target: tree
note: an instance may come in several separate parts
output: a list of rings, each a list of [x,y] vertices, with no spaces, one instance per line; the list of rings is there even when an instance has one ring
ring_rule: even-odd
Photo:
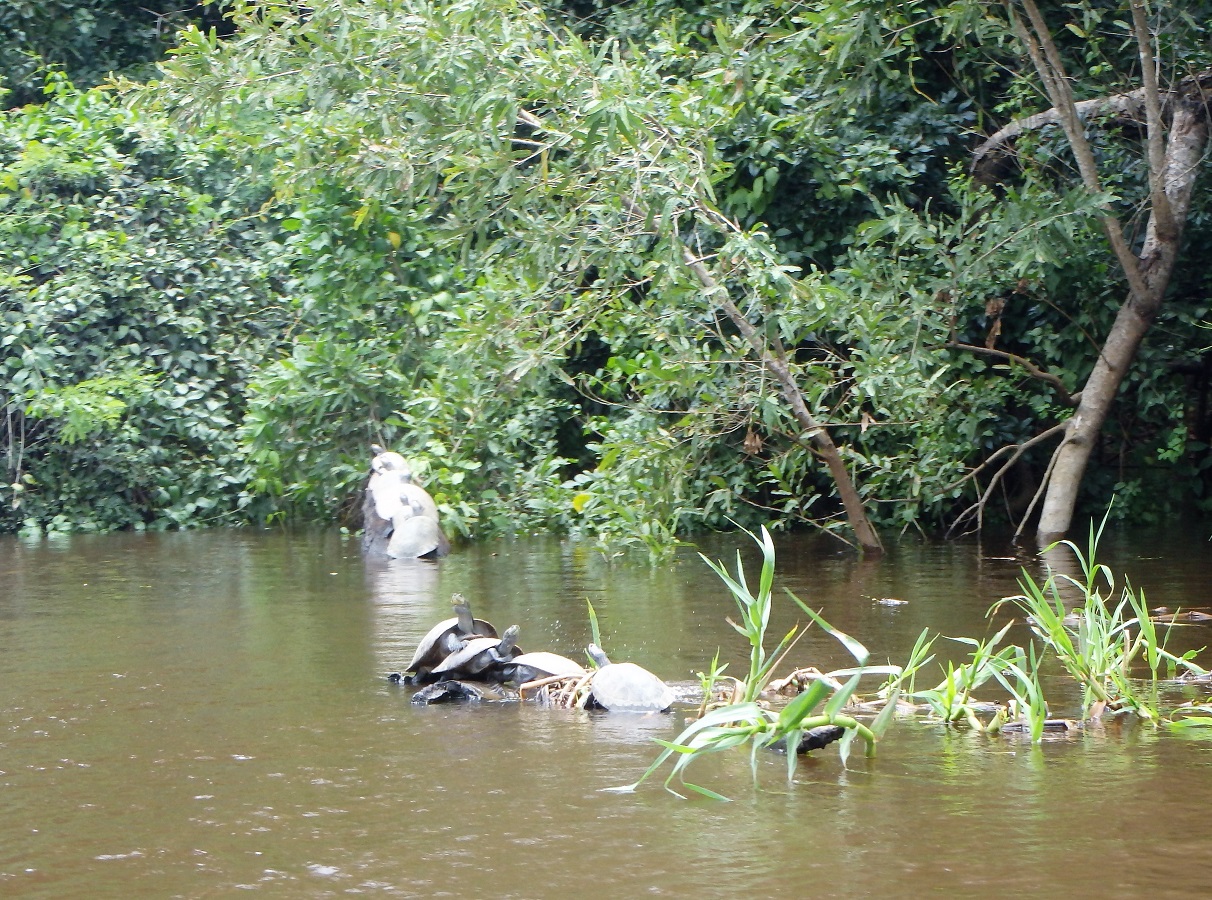
[[[1050,126],[1061,125],[1085,190],[1101,199],[1101,226],[1129,290],[1075,404],[1049,468],[1038,528],[1039,542],[1047,544],[1065,535],[1070,526],[1079,490],[1091,454],[1118,391],[1146,333],[1162,304],[1179,258],[1187,217],[1209,144],[1208,90],[1212,87],[1212,69],[1189,71],[1183,67],[1196,60],[1185,54],[1176,58],[1162,53],[1160,27],[1183,26],[1181,16],[1171,22],[1163,9],[1149,10],[1143,0],[1130,0],[1122,26],[1129,31],[1138,58],[1140,86],[1132,91],[1078,101],[1074,98],[1073,79],[1053,32],[1034,0],[1013,0],[1004,4],[1008,21],[1037,74],[1051,108],[1012,122],[988,138],[973,154],[978,171],[1016,137]],[[1147,218],[1142,238],[1136,238],[1117,212],[1087,132],[1088,124],[1098,121],[1113,123],[1144,120]],[[1078,25],[1069,23],[1076,34],[1084,33]],[[1173,68],[1161,71],[1166,58]]]
[[[0,96],[6,107],[46,101],[43,88],[45,66],[61,68],[73,83],[83,88],[95,86],[111,73],[120,72],[134,78],[154,73],[154,63],[171,47],[175,30],[191,20],[226,31],[219,4],[202,2],[179,3],[157,0],[129,3],[124,0],[42,0],[23,2],[0,3],[0,91],[8,91],[8,97]]]
[[[311,495],[336,447],[361,429],[322,426],[323,452],[298,439],[336,403],[349,412],[364,404],[375,427],[439,461],[452,501],[487,497],[520,527],[625,528],[667,538],[689,527],[757,514],[833,524],[842,512],[859,544],[878,546],[872,520],[922,527],[969,502],[978,477],[977,517],[1011,464],[1058,434],[1074,403],[1107,391],[1077,391],[1101,357],[1082,342],[1103,327],[1104,259],[1085,225],[1125,213],[1135,200],[1129,131],[1102,127],[1091,154],[1121,176],[1091,188],[1070,172],[1029,84],[1007,6],[972,2],[747,4],[742,17],[730,2],[688,6],[659,2],[595,9],[589,24],[510,0],[465,0],[441,4],[334,3],[296,15],[287,4],[240,3],[234,13],[242,37],[232,45],[190,30],[158,94],[185,119],[210,114],[257,165],[272,165],[281,200],[298,205],[317,253],[295,353],[266,370],[248,427],[267,441],[260,459],[282,458],[280,441],[299,440],[297,477],[274,476],[296,496]],[[1119,51],[1110,10],[1082,8],[1084,17],[1050,33],[1066,73],[1082,65],[1074,109],[1110,89],[1111,75],[1140,58]],[[960,133],[975,120],[994,133],[973,184],[948,165],[969,157]],[[1198,60],[1189,47],[1204,27],[1197,18],[1153,31],[1173,60]],[[1032,298],[1030,316],[1017,321],[1004,305],[1014,296]],[[342,389],[363,365],[374,390]],[[1158,122],[1173,124],[1171,108],[1162,102]],[[1055,468],[1052,484],[1077,482]]]
[[[538,8],[502,0],[472,0],[444,5],[329,4],[298,17],[278,8],[245,3],[235,10],[243,39],[228,47],[193,29],[166,70],[175,77],[164,89],[184,115],[206,109],[255,139],[261,152],[276,158],[284,193],[310,189],[319,159],[364,198],[359,224],[387,205],[423,210],[424,239],[502,295],[511,327],[485,337],[498,346],[512,344],[507,369],[515,379],[561,363],[570,344],[593,335],[617,335],[621,318],[648,329],[650,342],[683,349],[694,365],[746,369],[748,378],[773,383],[798,445],[824,461],[858,544],[875,552],[881,547],[849,465],[829,433],[839,359],[814,351],[808,364],[797,360],[795,346],[830,317],[818,278],[796,279],[763,229],[743,227],[720,209],[713,190],[722,168],[713,151],[712,128],[735,101],[736,86],[718,79],[702,83],[666,78],[659,65],[610,40],[595,46],[548,22]],[[748,24],[720,36],[743,43]],[[584,505],[612,500],[590,490]],[[693,413],[673,403],[668,415]]]
[[[1045,544],[1068,529],[1093,449],[1181,261],[1184,230],[1192,211],[1207,207],[1195,187],[1207,160],[1208,5],[1070,4],[1045,16],[1034,2],[821,4],[838,59],[850,67],[829,73],[839,97],[901,77],[923,92],[938,91],[921,72],[938,68],[977,104],[989,135],[973,152],[973,185],[958,177],[923,206],[889,203],[872,232],[897,234],[894,246],[903,259],[916,258],[915,283],[937,295],[933,335],[958,353],[949,369],[975,388],[996,385],[978,366],[1002,371],[1001,408],[981,403],[995,418],[984,430],[1001,445],[974,443],[968,480],[986,479],[974,503],[961,509],[955,524],[980,523],[988,502],[1016,464],[1056,437],[1063,438],[1036,484],[1026,477],[1020,530],[1042,496],[1039,536]],[[1156,374],[1138,370],[1129,382],[1138,393],[1124,412],[1122,444],[1130,444],[1133,415],[1139,417],[1174,360],[1153,348],[1147,364],[1167,366]],[[1181,408],[1165,410],[1173,437],[1156,454],[1183,457]],[[1108,291],[1129,290],[1112,322],[1105,312]],[[1172,325],[1199,317],[1199,303],[1172,318]],[[1006,392],[1007,375],[1021,388]]]
[[[77,91],[59,74],[50,79],[51,99],[0,118],[0,452],[4,467],[0,531],[93,531],[120,528],[162,528],[256,519],[248,484],[248,459],[237,438],[249,376],[280,338],[286,324],[279,295],[288,273],[274,223],[258,216],[267,191],[242,182],[214,141],[203,135],[182,135],[165,122],[146,119],[117,103],[112,91]]]
[[[1212,70],[1174,77],[1163,92],[1160,49],[1150,25],[1143,0],[1130,0],[1132,34],[1139,55],[1142,86],[1130,95],[1103,102],[1104,110],[1131,103],[1145,116],[1147,143],[1148,219],[1138,251],[1129,245],[1123,224],[1108,206],[1102,224],[1128,286],[1128,294],[1104,343],[1054,457],[1038,527],[1040,543],[1050,543],[1065,534],[1071,524],[1077,493],[1095,441],[1107,417],[1108,409],[1142,340],[1163,301],[1177,261],[1193,193],[1209,142],[1208,88],[1212,88]],[[1075,157],[1084,186],[1094,195],[1102,191],[1100,174],[1057,46],[1034,0],[1021,0],[1025,20],[1013,2],[1007,6],[1015,31],[1037,71]]]

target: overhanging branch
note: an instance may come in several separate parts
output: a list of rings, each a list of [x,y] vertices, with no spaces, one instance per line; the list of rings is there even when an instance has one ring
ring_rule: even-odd
[[[1059,126],[1063,123],[1056,107],[1045,111],[1012,121],[988,137],[973,151],[970,172],[978,176],[986,174],[996,158],[995,154],[1022,135],[1052,125]],[[1146,101],[1146,89],[1142,87],[1130,92],[1076,102],[1074,108],[1079,118],[1084,121],[1090,118],[1105,118],[1143,125],[1147,120]],[[1186,77],[1171,90],[1161,95],[1160,107],[1162,115],[1168,115],[1174,102],[1179,99],[1212,91],[1212,71]]]
[[[1080,393],[1071,393],[1061,380],[1055,375],[1040,368],[1025,358],[1008,352],[986,347],[952,341],[944,345],[951,348],[963,350],[1004,360],[1023,369],[1032,377],[1045,382],[1053,387],[1060,396],[1062,402],[1069,406],[1077,406],[1080,400]]]

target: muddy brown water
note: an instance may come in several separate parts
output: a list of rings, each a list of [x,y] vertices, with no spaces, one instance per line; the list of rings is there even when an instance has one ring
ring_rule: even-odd
[[[559,712],[526,704],[417,708],[384,675],[406,663],[419,636],[447,612],[451,592],[462,592],[496,625],[521,624],[523,647],[577,654],[591,636],[584,601],[593,600],[611,654],[647,665],[692,697],[695,677],[715,654],[743,669],[746,649],[724,619],[734,611],[728,593],[693,552],[654,570],[643,560],[606,562],[588,547],[541,538],[464,547],[440,564],[363,561],[354,542],[333,533],[216,532],[101,536],[34,542],[0,538],[0,896],[26,897],[225,897],[241,895],[553,898],[562,897],[855,895],[1192,896],[1207,891],[1212,741],[1123,723],[1035,746],[908,721],[894,726],[871,761],[856,755],[844,769],[833,747],[802,764],[789,783],[783,757],[761,754],[753,780],[747,752],[721,753],[691,768],[696,780],[733,798],[731,803],[676,799],[654,781],[631,795],[601,791],[636,779],[658,752],[651,738],[674,738],[680,718]],[[879,561],[863,561],[823,539],[781,538],[778,585],[790,587],[873,651],[873,662],[902,661],[922,627],[953,635],[988,635],[988,606],[1015,590],[1020,565],[1039,570],[1033,555],[996,542],[937,544],[902,539]],[[1211,605],[1212,563],[1205,533],[1116,537],[1105,544],[1104,561],[1145,588],[1151,605],[1198,607]],[[850,662],[837,644],[813,628],[795,650],[795,662],[835,668]],[[756,579],[755,553],[742,537],[720,536],[703,548],[730,561],[741,548]],[[1047,680],[1056,712],[1072,715],[1078,697],[1057,677]],[[1191,647],[1211,643],[1212,629],[1195,625],[1175,639]],[[773,631],[803,618],[779,600]]]

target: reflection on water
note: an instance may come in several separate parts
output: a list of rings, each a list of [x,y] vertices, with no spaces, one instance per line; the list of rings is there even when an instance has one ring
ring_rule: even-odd
[[[240,889],[305,897],[354,892],[399,896],[557,897],[589,885],[605,897],[805,893],[894,896],[1012,891],[1029,895],[1193,893],[1204,888],[1201,833],[1212,794],[1206,741],[1117,723],[1037,747],[909,722],[897,725],[872,761],[854,757],[847,772],[830,749],[802,764],[789,785],[782,756],[759,755],[755,784],[748,752],[720,753],[691,767],[690,777],[734,797],[733,804],[675,800],[654,783],[629,796],[601,791],[636,780],[659,751],[650,738],[673,738],[684,714],[641,717],[549,710],[530,704],[417,708],[383,675],[404,665],[420,635],[448,612],[451,592],[463,592],[498,628],[520,623],[524,646],[578,656],[591,636],[584,601],[593,601],[612,657],[633,660],[689,688],[714,654],[744,670],[746,647],[726,623],[733,601],[692,552],[667,568],[605,561],[583,546],[541,539],[468,547],[442,562],[363,562],[354,542],[329,531],[294,535],[226,532],[90,537],[30,544],[0,539],[0,894],[27,897],[229,896]],[[1036,559],[1003,544],[900,542],[882,560],[861,560],[819,539],[780,539],[780,582],[872,648],[874,661],[902,661],[923,627],[949,634],[988,635],[988,607],[1016,589],[1020,565],[1041,573]],[[1161,546],[1129,535],[1112,539],[1106,562],[1147,588],[1150,605],[1204,606],[1211,565],[1199,536]],[[812,629],[800,640],[790,664],[835,668],[850,663],[838,644]],[[725,535],[705,544],[704,553],[731,563],[738,547],[752,567],[757,550]],[[790,602],[779,602],[771,626],[779,635],[801,619]],[[1209,642],[1208,627],[1187,628],[1175,639],[1193,647]]]

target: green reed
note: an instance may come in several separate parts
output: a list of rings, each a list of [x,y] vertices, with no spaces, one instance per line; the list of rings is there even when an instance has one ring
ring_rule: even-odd
[[[1158,688],[1164,672],[1170,678],[1180,669],[1195,673],[1204,672],[1193,661],[1196,650],[1177,656],[1166,649],[1171,626],[1158,627],[1150,615],[1143,591],[1138,593],[1127,583],[1117,590],[1115,577],[1108,567],[1096,561],[1098,544],[1107,519],[1096,529],[1092,522],[1086,553],[1069,540],[1052,545],[1067,547],[1077,561],[1080,577],[1054,572],[1040,585],[1025,570],[1019,582],[1022,594],[995,603],[992,611],[1010,601],[1026,612],[1031,628],[1083,690],[1082,719],[1097,718],[1105,711],[1130,711],[1155,725],[1161,718]],[[1074,589],[1080,601],[1071,612],[1062,597],[1062,585]],[[1142,665],[1148,674],[1143,678],[1137,675]]]
[[[876,739],[888,725],[900,689],[890,691],[883,710],[869,727],[843,712],[864,675],[899,675],[900,666],[867,666],[869,653],[862,644],[829,624],[788,590],[790,598],[820,627],[839,641],[856,660],[858,666],[830,674],[849,677],[840,688],[823,679],[817,680],[780,710],[769,709],[757,701],[776,667],[796,638],[799,628],[792,628],[770,654],[764,647],[771,609],[776,553],[769,533],[763,526],[760,538],[749,533],[762,550],[763,560],[756,594],[750,590],[738,552],[735,578],[719,563],[703,558],[728,587],[738,607],[739,622],[728,621],[749,643],[749,669],[745,679],[736,679],[741,689],[738,701],[707,711],[672,741],[656,741],[665,748],[635,783],[611,790],[632,792],[670,760],[674,760],[664,786],[672,793],[681,796],[671,785],[677,778],[683,787],[713,799],[727,799],[724,795],[685,780],[687,766],[703,755],[749,745],[752,772],[756,778],[759,754],[764,748],[785,747],[790,779],[797,763],[797,749],[805,731],[823,725],[838,725],[845,730],[838,747],[844,764],[855,737],[863,739],[867,756],[874,755]],[[718,665],[718,653],[710,674],[703,678],[709,692],[725,668]]]

